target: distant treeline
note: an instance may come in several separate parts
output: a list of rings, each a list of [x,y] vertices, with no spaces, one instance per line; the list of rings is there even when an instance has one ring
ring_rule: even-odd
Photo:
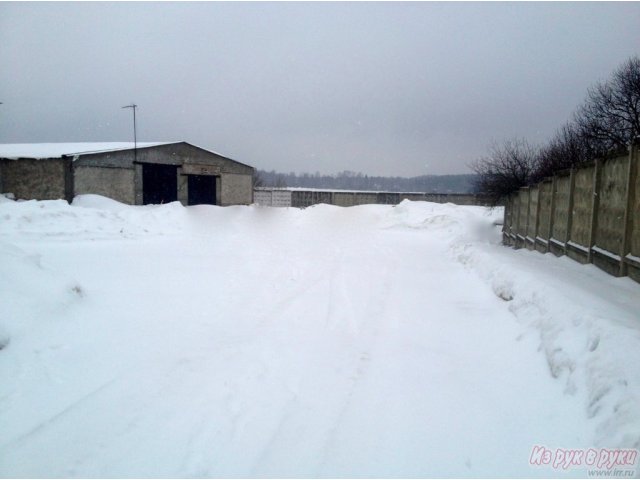
[[[473,193],[476,174],[442,175],[426,175],[408,178],[398,177],[369,176],[361,173],[346,171],[332,175],[323,175],[319,173],[310,174],[306,173],[298,174],[292,172],[285,174],[272,171],[257,170],[256,186],[275,187],[288,187],[378,191],[404,192],[447,193]]]

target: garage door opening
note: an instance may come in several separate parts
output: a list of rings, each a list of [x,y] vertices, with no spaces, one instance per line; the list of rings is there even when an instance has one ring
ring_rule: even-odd
[[[143,204],[159,204],[172,202],[177,200],[177,166],[173,165],[143,164]]]
[[[216,176],[200,175],[188,175],[188,205],[196,205],[203,204],[216,205]]]

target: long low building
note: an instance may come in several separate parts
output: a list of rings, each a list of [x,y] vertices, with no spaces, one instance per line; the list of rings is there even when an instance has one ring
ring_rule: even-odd
[[[346,207],[367,204],[378,204],[395,205],[406,199],[413,201],[424,201],[438,203],[451,203],[461,205],[478,205],[487,206],[491,204],[490,199],[486,196],[475,194],[449,193],[425,193],[415,192],[411,193],[335,190],[292,188],[257,187],[254,192],[255,203],[265,206],[284,207],[295,207],[302,208],[321,203]]]
[[[211,151],[183,142],[138,143],[136,149],[132,142],[116,143],[78,143],[0,144],[0,193],[11,193],[18,199],[65,199],[70,202],[78,194],[99,194],[127,204],[137,205],[166,203],[178,200],[185,205],[208,204],[223,205],[253,204],[253,184],[254,168]]]

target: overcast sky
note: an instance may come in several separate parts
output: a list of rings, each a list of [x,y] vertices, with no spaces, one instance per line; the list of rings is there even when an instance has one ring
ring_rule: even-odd
[[[133,138],[131,112],[120,107],[134,101],[138,106],[138,141],[184,140],[265,170],[332,173],[349,170],[371,174],[410,176],[426,174],[469,173],[468,164],[485,153],[490,142],[518,136],[541,143],[569,118],[594,82],[605,79],[627,58],[640,53],[640,3],[91,3],[0,3],[0,143],[126,141]]]

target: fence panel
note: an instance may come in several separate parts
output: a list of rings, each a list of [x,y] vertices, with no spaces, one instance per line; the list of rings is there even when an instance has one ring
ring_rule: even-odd
[[[627,201],[626,183],[629,157],[624,156],[608,159],[602,162],[601,172],[600,187],[597,193],[599,197],[597,217],[594,234],[595,244],[593,248],[594,256],[593,261],[597,266],[614,275],[619,274],[620,262],[620,255],[622,250],[625,232],[624,218]]]
[[[553,178],[541,182],[535,186],[522,188],[506,201],[503,234],[504,243],[518,248],[524,245],[542,252],[550,251],[557,255],[565,254],[575,260],[585,263],[590,262],[609,273],[616,276],[627,275],[640,283],[640,145],[635,145],[629,152],[569,171],[558,172]]]
[[[567,172],[560,176],[556,177],[555,186],[554,199],[555,205],[554,209],[553,224],[550,241],[550,249],[555,255],[563,255],[567,236],[567,228],[569,219],[570,187],[570,176]]]
[[[520,247],[524,246],[525,242],[525,238],[527,233],[528,211],[529,207],[529,189],[525,187],[519,190],[519,209],[517,221],[516,234],[516,244]]]
[[[539,211],[538,220],[538,227],[536,237],[536,249],[542,252],[547,252],[550,235],[551,219],[551,208],[552,182],[548,180],[539,184],[539,190],[538,207]]]
[[[632,159],[633,163],[630,171],[632,175],[630,184],[629,215],[628,230],[629,240],[629,250],[626,256],[628,275],[635,280],[640,282],[640,147],[636,147]]]
[[[510,229],[512,245],[517,247],[517,239],[518,219],[520,208],[520,192],[516,192],[516,193],[512,195],[512,202],[511,206],[512,210],[511,229]]]
[[[290,191],[283,191],[274,190],[272,193],[272,205],[276,207],[290,207],[292,202],[292,196]]]
[[[513,232],[513,209],[514,195],[510,195],[505,201],[504,206],[504,221],[502,227],[502,241],[507,245],[513,245],[512,230]]]
[[[595,165],[576,170],[574,174],[573,209],[572,213],[571,230],[569,233],[569,239],[567,253],[570,257],[582,263],[587,263],[589,260],[589,256],[591,229],[591,222],[593,205]]]
[[[254,203],[264,206],[272,206],[273,202],[272,197],[272,191],[259,191],[255,190],[254,193]]]
[[[539,187],[536,185],[529,188],[529,204],[527,225],[526,242],[527,249],[535,249],[535,238],[537,234],[537,226],[539,202]]]
[[[355,197],[355,205],[376,204],[377,200],[377,195],[376,193],[372,193],[358,192]]]
[[[313,205],[313,192],[309,191],[292,191],[292,206],[295,207],[302,208],[307,207]]]

